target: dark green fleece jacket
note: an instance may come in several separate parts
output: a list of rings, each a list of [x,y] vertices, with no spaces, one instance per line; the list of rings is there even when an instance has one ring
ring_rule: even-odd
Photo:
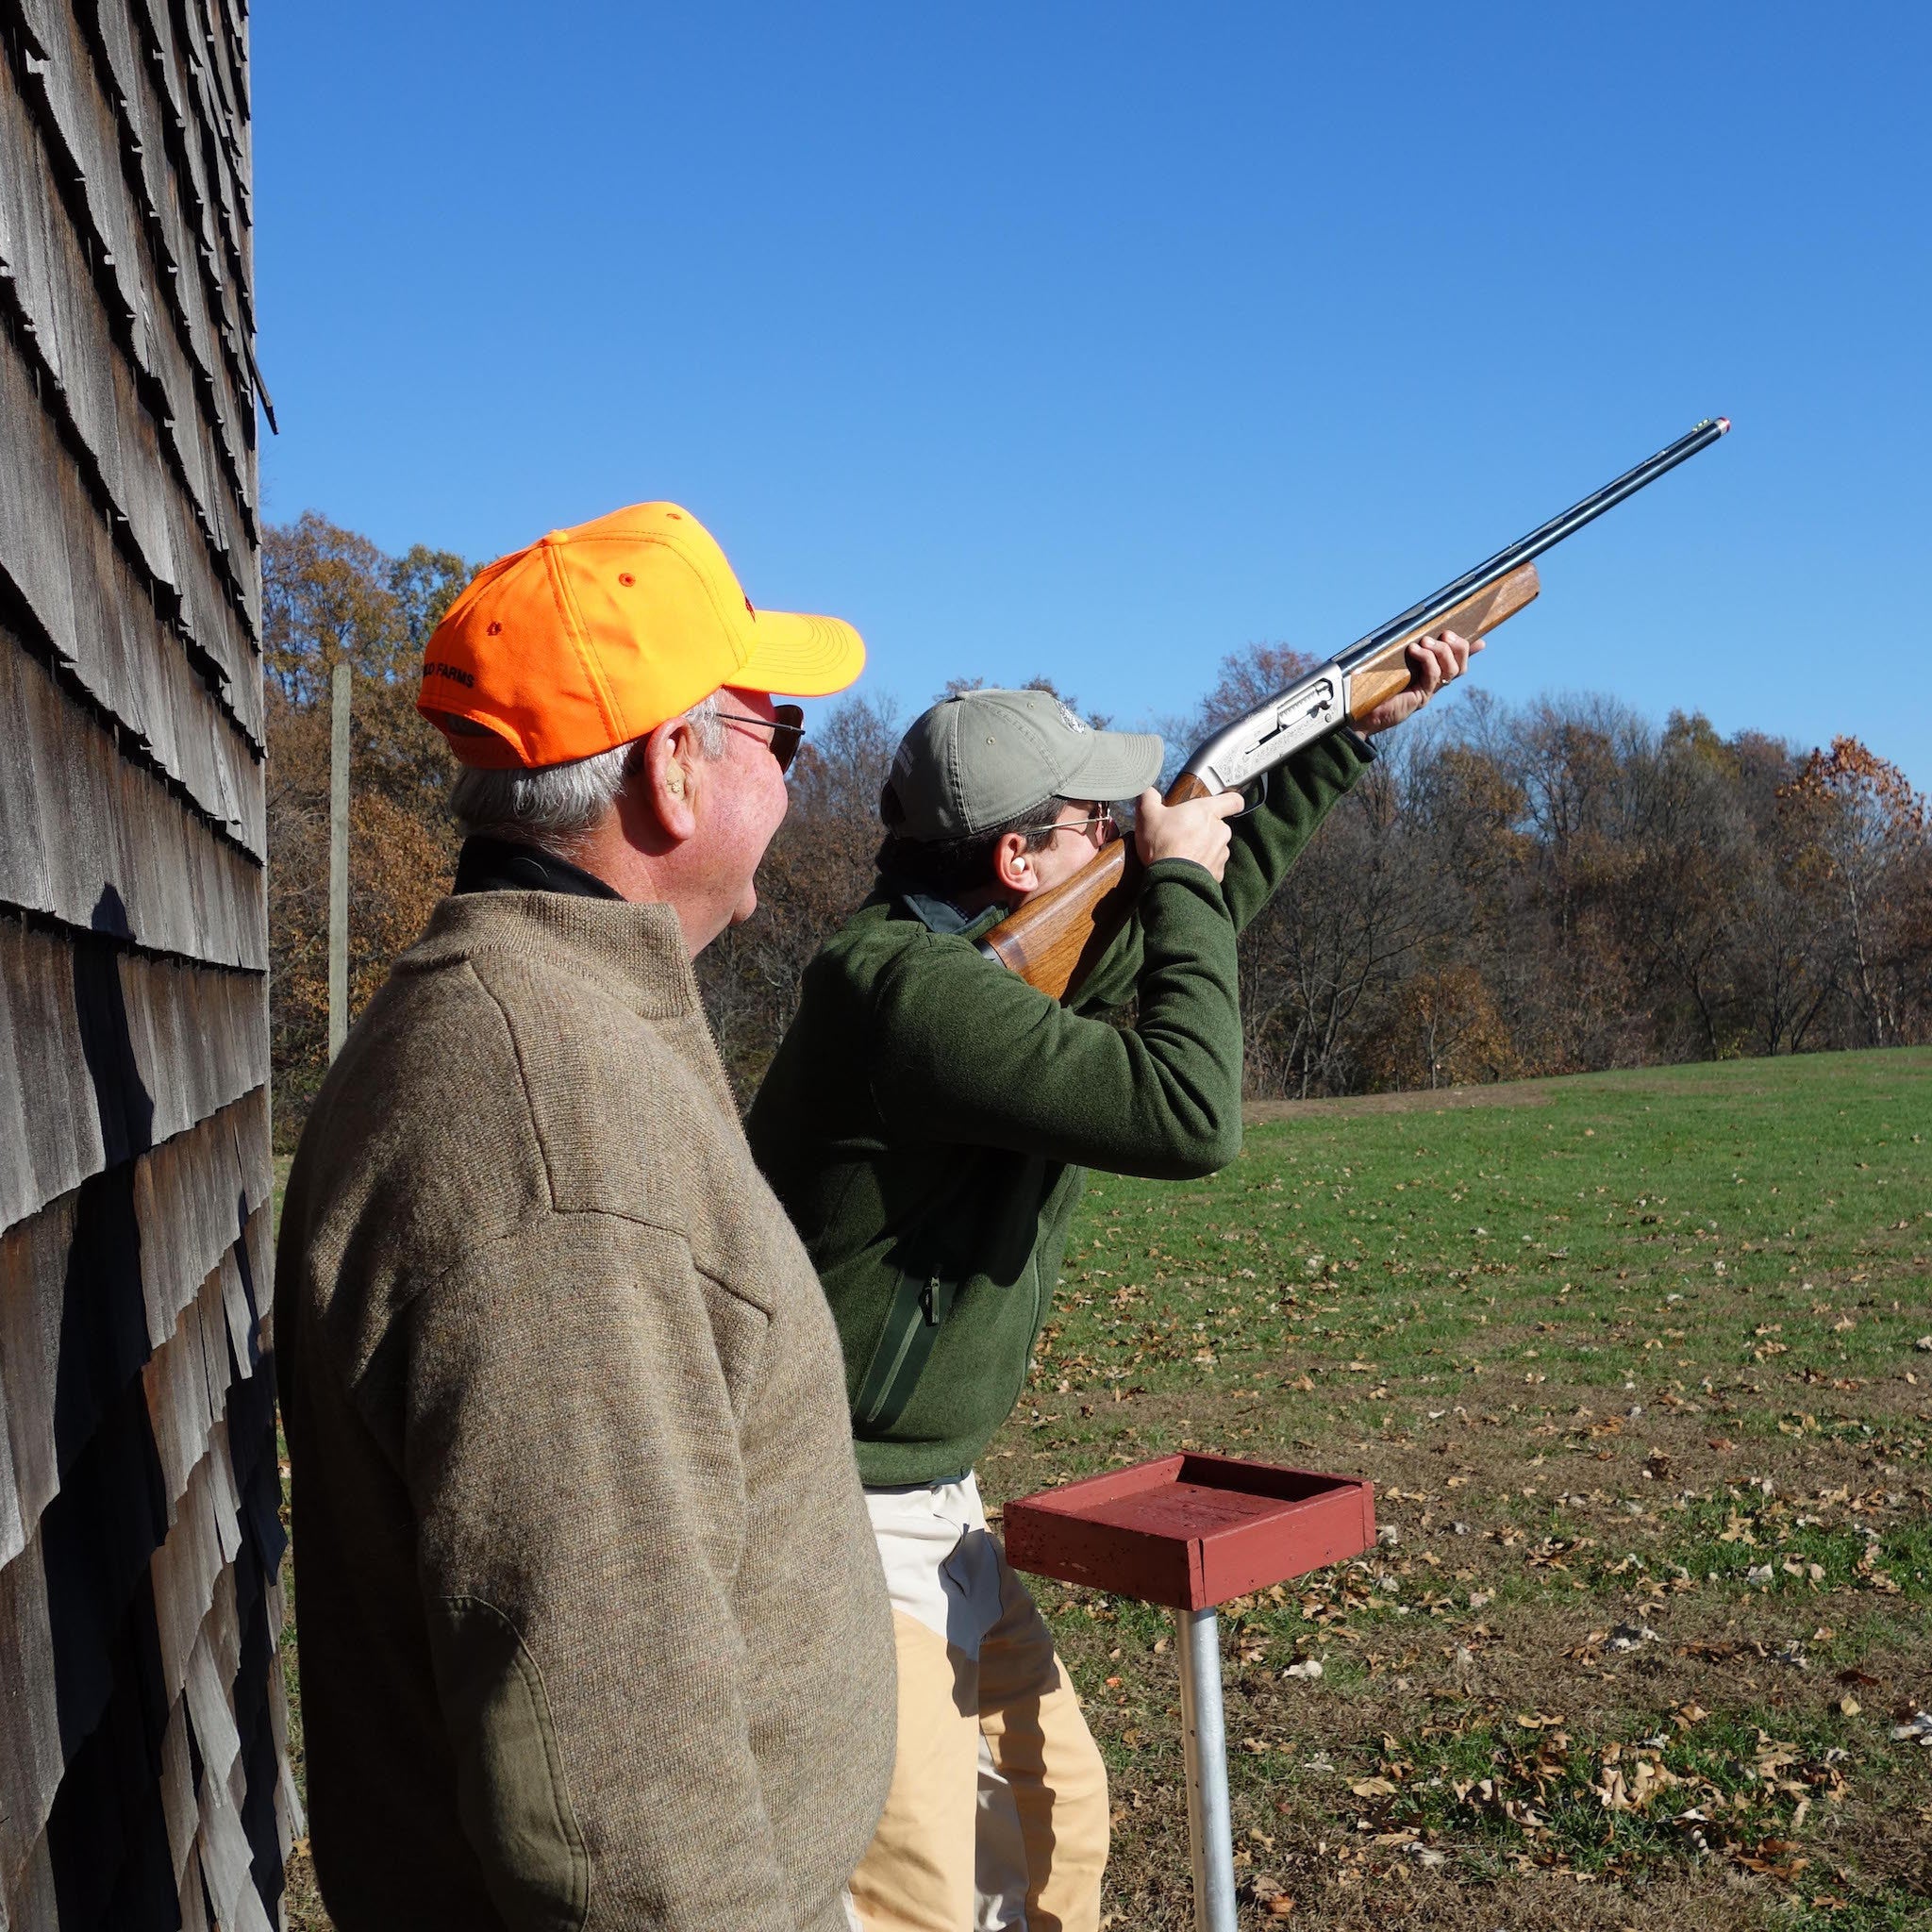
[[[1166,860],[1149,869],[1134,917],[1069,1007],[1041,992],[976,950],[997,913],[974,921],[882,885],[807,968],[800,1005],[746,1121],[754,1154],[803,1239],[824,1284],[841,1339],[860,1474],[872,1486],[932,1482],[967,1472],[1015,1403],[1053,1293],[1087,1167],[1173,1179],[1208,1174],[1229,1162],[1241,1148],[1241,1048],[1235,935],[1269,899],[1331,805],[1351,787],[1368,757],[1354,740],[1333,735],[1275,771],[1261,808],[1240,822],[1223,883],[1191,861]],[[1094,1014],[1139,995],[1137,1029],[1125,1032]]]

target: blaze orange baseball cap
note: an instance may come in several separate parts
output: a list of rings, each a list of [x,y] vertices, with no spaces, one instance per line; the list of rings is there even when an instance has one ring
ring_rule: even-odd
[[[537,543],[488,565],[452,605],[427,643],[417,708],[442,731],[464,764],[493,769],[544,766],[591,757],[642,736],[724,686],[799,696],[824,696],[851,685],[864,666],[864,645],[854,626],[837,618],[756,609],[715,541],[692,514],[674,504],[653,501],[545,535]]]

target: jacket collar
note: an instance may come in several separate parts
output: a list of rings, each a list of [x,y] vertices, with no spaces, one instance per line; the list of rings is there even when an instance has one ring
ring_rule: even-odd
[[[682,927],[669,905],[582,896],[548,891],[497,890],[451,894],[438,903],[420,940],[396,962],[397,973],[434,971],[486,952],[516,954],[594,978],[642,1018],[667,1019],[701,1011],[701,1002]]]
[[[977,939],[1007,916],[1007,908],[993,906],[970,918],[950,901],[916,891],[902,881],[883,874],[879,876],[877,892],[889,902],[903,908],[934,933]]]
[[[458,894],[493,891],[544,891],[575,896],[616,900],[623,896],[600,877],[533,844],[475,833],[465,840],[459,854],[452,891]]]

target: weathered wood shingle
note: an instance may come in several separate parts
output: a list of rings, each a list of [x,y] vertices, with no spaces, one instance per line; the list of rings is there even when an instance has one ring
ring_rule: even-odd
[[[23,644],[60,662],[115,724],[130,732],[164,776],[178,782],[201,813],[259,858],[266,834],[252,768],[259,759],[256,669],[252,662],[221,664],[204,655],[157,610],[150,587],[99,513],[88,477],[54,422],[26,408],[35,396],[34,377],[0,333],[0,417],[21,423],[0,489],[0,623],[10,623]]]
[[[264,874],[251,855],[180,800],[150,768],[120,754],[113,736],[93,712],[62,691],[53,675],[0,625],[0,738],[10,754],[0,767],[0,808],[8,834],[0,843],[0,903],[40,913],[82,930],[107,931],[154,951],[259,971],[267,964]]]
[[[0,0],[0,1928],[269,1927],[276,1920],[282,1861],[302,1824],[287,1761],[288,1717],[277,1661],[282,1548],[273,1385],[260,606],[245,17],[225,0]]]
[[[205,602],[211,589],[236,607],[250,640],[258,629],[258,576],[248,565],[256,541],[246,350],[214,251],[204,235],[190,248],[169,230],[168,216],[180,208],[172,175],[164,187],[149,179],[149,148],[133,110],[146,97],[139,90],[124,103],[104,52],[105,92],[90,43],[71,20],[62,56],[0,78],[8,151],[41,159],[40,168],[18,171],[12,234],[0,239],[23,258],[14,292],[37,352],[85,434],[108,443],[101,420],[112,386],[134,380],[150,391],[151,424],[136,434],[158,438],[162,449],[146,487],[129,478],[133,500],[117,497],[157,580]],[[178,557],[168,546],[158,486],[165,475],[179,479],[201,541]],[[79,353],[97,338],[116,343],[117,357]],[[197,153],[200,143],[184,135],[174,143],[186,157]],[[79,289],[95,284],[92,308],[79,302]]]

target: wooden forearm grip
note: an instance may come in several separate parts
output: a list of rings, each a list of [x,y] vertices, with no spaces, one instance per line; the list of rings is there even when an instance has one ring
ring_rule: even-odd
[[[1409,689],[1413,681],[1406,655],[1410,643],[1452,630],[1473,642],[1527,606],[1539,593],[1540,582],[1535,564],[1525,564],[1486,590],[1465,600],[1434,623],[1391,641],[1369,664],[1355,672],[1350,678],[1350,718],[1358,724],[1384,701]]]

